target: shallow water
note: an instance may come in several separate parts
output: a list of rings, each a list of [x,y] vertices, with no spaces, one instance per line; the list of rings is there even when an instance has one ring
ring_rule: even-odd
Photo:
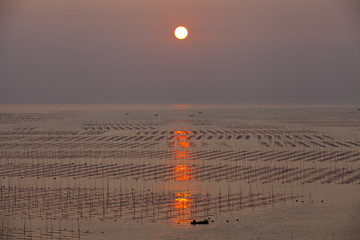
[[[0,181],[2,188],[0,199],[2,222],[0,236],[5,239],[222,239],[356,239],[360,234],[360,168],[360,114],[350,107],[304,108],[249,107],[243,106],[131,105],[0,105]],[[188,223],[194,219],[200,220],[210,217],[210,224],[193,226]]]

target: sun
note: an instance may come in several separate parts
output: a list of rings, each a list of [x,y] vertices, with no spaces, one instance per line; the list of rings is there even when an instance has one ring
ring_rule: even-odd
[[[175,37],[181,40],[186,38],[188,35],[188,30],[184,27],[182,26],[180,26],[176,28],[174,32]]]

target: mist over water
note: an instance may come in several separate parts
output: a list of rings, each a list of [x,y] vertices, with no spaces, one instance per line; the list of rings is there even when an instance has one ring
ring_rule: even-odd
[[[256,108],[227,106],[157,105],[25,105],[1,105],[0,124],[0,181],[2,188],[0,201],[2,221],[0,236],[16,239],[30,238],[55,239],[205,239],[325,239],[356,239],[359,234],[359,181],[360,139],[358,130],[360,114],[353,108]],[[189,225],[193,219],[198,220],[210,219],[208,225]]]

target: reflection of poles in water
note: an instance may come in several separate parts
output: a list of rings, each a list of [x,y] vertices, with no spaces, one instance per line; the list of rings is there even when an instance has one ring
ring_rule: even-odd
[[[252,187],[250,183],[249,190],[249,194],[251,205],[253,208],[254,211],[254,200],[252,192]]]
[[[221,197],[222,199],[221,194],[221,189],[219,186],[219,193],[218,200],[218,204],[219,208],[218,206],[219,212],[220,214],[221,212]]]
[[[23,233],[25,235],[23,236],[25,240],[26,238],[26,217],[24,217]],[[2,233],[4,234],[3,220],[2,223]]]
[[[48,233],[48,214],[49,213],[45,212],[45,219],[46,229],[46,233]]]
[[[231,212],[232,215],[231,205],[231,200],[230,199],[231,195],[231,191],[230,184],[229,182],[228,189],[228,211]]]
[[[114,200],[116,199],[116,189],[117,191],[116,186],[115,179],[113,179],[113,194],[112,192]],[[114,204],[114,221],[118,220],[117,219],[117,201],[115,201]]]
[[[171,219],[172,217],[172,209],[173,205],[171,204],[169,204],[168,207],[167,219]],[[170,190],[167,195],[168,195],[168,202],[171,203],[171,195]],[[165,194],[165,191],[164,192]]]
[[[130,190],[132,191],[132,195],[133,205],[133,218],[135,221],[136,215],[136,207],[135,198],[134,189]]]
[[[122,209],[123,197],[122,190],[122,186],[120,183],[120,219],[122,216]]]
[[[255,183],[256,187],[256,188],[257,193],[256,191],[257,195],[256,193],[257,199],[258,202],[259,200],[260,194],[259,193],[258,186],[258,182]]]
[[[53,232],[53,220],[52,216],[50,216],[51,222],[51,233],[50,231],[51,238],[52,240]]]
[[[80,223],[79,219],[77,219],[78,225],[78,231],[77,229],[78,233],[78,239],[80,239]]]
[[[272,204],[274,207],[275,202],[274,201],[274,195],[273,182],[271,185],[271,194]]]
[[[152,204],[153,216],[153,220],[155,223],[155,213],[154,198],[154,193],[155,192],[151,191],[151,198]]]
[[[206,199],[206,209],[205,216],[209,216],[210,204],[210,195],[208,191],[208,190],[207,188]]]
[[[242,194],[241,185],[241,181],[239,184],[239,209],[243,208],[242,207]]]
[[[102,190],[101,196],[102,194],[102,199],[101,204],[102,202],[102,207],[103,221],[105,218],[105,199],[104,184],[104,177],[102,177],[102,186],[101,190]]]
[[[79,180],[78,183],[78,213],[80,216],[81,219],[83,217],[83,213],[82,206],[83,205],[81,201],[80,203],[81,195],[81,186]]]

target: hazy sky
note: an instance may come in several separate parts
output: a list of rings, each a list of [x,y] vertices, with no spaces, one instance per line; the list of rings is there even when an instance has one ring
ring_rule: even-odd
[[[150,0],[0,0],[0,103],[201,103],[336,104],[360,104],[360,4],[358,0]],[[177,40],[173,35],[173,31],[178,24],[188,27],[189,35],[186,40]]]

